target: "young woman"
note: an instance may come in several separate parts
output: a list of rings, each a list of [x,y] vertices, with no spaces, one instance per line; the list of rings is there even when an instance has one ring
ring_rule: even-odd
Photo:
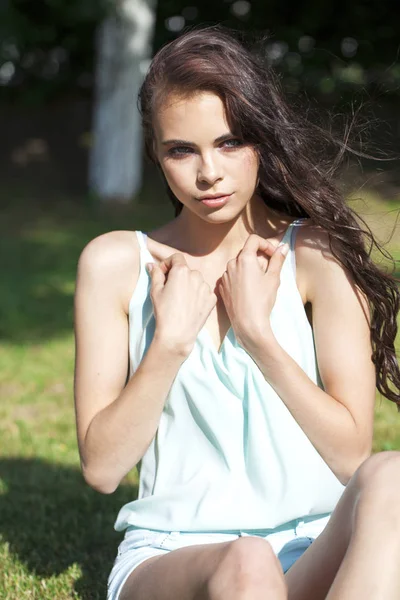
[[[319,159],[320,131],[294,116],[284,101],[274,76],[230,33],[218,26],[187,32],[161,49],[153,60],[139,96],[147,151],[164,175],[176,212],[175,218],[155,231],[114,231],[90,241],[80,256],[76,294],[76,334],[77,346],[75,388],[78,439],[83,472],[87,483],[102,493],[112,493],[132,467],[140,466],[139,498],[122,507],[114,528],[126,532],[109,578],[108,600],[337,599],[399,600],[400,592],[399,454],[390,451],[370,458],[375,387],[398,404],[400,375],[394,347],[399,296],[395,280],[375,267],[366,249],[365,237],[374,238],[360,224],[335,187],[329,167],[324,168]]]

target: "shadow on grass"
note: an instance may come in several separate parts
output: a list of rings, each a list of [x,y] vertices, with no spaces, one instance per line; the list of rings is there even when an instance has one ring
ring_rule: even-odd
[[[112,528],[120,506],[137,498],[137,486],[123,485],[112,495],[102,495],[87,486],[78,469],[49,463],[38,458],[28,459],[0,459],[0,477],[3,482],[4,491],[0,497],[0,533],[9,545],[10,550],[33,574],[44,578],[60,574],[75,562],[82,569],[82,576],[75,585],[75,589],[82,600],[105,600],[108,576],[116,556],[118,546],[124,535]]]

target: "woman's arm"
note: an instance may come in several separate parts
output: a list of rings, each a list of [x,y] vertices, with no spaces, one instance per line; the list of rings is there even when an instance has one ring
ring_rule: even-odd
[[[155,435],[166,398],[175,377],[186,356],[178,351],[168,347],[156,335],[139,366],[125,387],[128,373],[128,349],[127,282],[132,282],[131,288],[136,284],[139,272],[139,251],[132,232],[111,232],[94,239],[84,249],[79,260],[75,298],[75,320],[76,354],[74,391],[78,442],[83,474],[87,483],[102,493],[112,493],[122,479],[140,460]]]
[[[299,229],[296,246],[297,272],[306,283],[307,300],[312,304],[312,321],[319,371],[325,391],[318,387],[278,343],[271,330],[268,336],[248,350],[268,381],[280,397],[322,457],[342,483],[346,484],[356,469],[371,452],[376,379],[375,367],[371,360],[372,350],[370,339],[369,310],[366,300],[357,290],[341,264],[336,261],[329,249],[328,234],[313,226],[304,226]]]

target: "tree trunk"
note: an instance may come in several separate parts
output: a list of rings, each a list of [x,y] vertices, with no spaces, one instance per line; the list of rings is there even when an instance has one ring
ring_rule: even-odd
[[[151,56],[151,43],[155,18],[155,0],[116,0],[114,13],[107,17],[98,30],[95,99],[93,126],[93,139],[89,165],[89,187],[103,201],[128,203],[140,189],[142,176],[142,139],[140,117],[137,107],[137,95]]]

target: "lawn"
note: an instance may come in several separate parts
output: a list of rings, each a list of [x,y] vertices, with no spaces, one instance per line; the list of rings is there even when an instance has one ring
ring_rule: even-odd
[[[72,389],[74,357],[73,321],[73,295],[77,260],[84,245],[98,234],[113,229],[150,229],[172,217],[171,207],[142,204],[118,215],[95,214],[90,207],[60,199],[50,203],[16,194],[12,203],[6,201],[0,215],[0,254],[1,258],[0,307],[0,599],[80,600],[104,599],[107,579],[121,535],[113,530],[113,523],[120,506],[133,498],[137,492],[137,472],[132,472],[114,494],[106,496],[91,490],[84,482],[80,473],[75,432]],[[400,416],[390,402],[377,396],[374,450],[400,449]],[[370,196],[366,204],[353,202],[384,242],[393,224],[399,205]],[[387,248],[400,260],[400,236],[397,230]]]

